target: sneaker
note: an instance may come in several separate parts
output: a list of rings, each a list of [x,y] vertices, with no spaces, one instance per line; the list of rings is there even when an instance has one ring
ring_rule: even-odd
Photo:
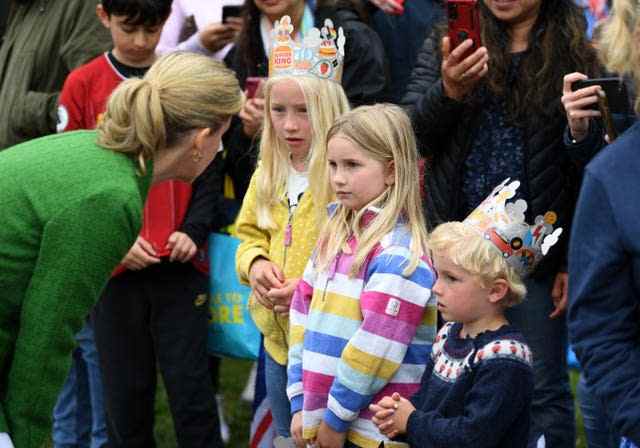
[[[240,398],[244,401],[251,403],[253,403],[255,390],[257,371],[257,364],[258,363],[254,362],[251,369],[247,382],[243,391]]]
[[[230,429],[224,417],[224,398],[222,394],[216,394],[216,398],[218,414],[219,418],[220,426],[221,437],[224,444],[228,444],[230,440]]]

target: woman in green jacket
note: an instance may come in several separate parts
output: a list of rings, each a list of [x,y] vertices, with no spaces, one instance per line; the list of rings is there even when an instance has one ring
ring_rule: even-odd
[[[0,153],[0,447],[37,448],[45,442],[51,426],[50,417],[57,393],[65,379],[76,334],[115,267],[125,256],[135,240],[141,225],[141,213],[150,184],[169,179],[193,181],[214,158],[230,119],[242,106],[243,96],[235,76],[220,63],[203,56],[184,53],[169,55],[159,60],[142,79],[127,79],[111,96],[103,120],[96,131],[79,131],[46,137],[21,144]]]

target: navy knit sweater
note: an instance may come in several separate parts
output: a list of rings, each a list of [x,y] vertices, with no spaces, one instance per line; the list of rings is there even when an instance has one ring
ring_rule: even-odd
[[[416,409],[409,417],[406,438],[412,447],[428,448],[447,447],[502,448],[513,447],[521,448],[526,446],[529,432],[530,406],[533,389],[533,375],[531,365],[531,353],[520,332],[508,324],[495,331],[487,331],[474,338],[460,338],[461,323],[448,323],[439,332],[424,374],[420,390],[411,400]]]

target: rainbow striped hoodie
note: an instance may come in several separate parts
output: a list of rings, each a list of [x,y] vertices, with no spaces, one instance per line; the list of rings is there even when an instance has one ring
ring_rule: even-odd
[[[337,256],[328,272],[318,272],[311,257],[293,297],[290,312],[290,340],[287,393],[291,402],[292,414],[302,410],[304,439],[314,439],[323,420],[336,431],[347,432],[347,439],[361,447],[377,448],[382,440],[386,447],[407,447],[404,443],[390,442],[372,422],[368,405],[395,391],[408,398],[418,389],[436,332],[436,307],[431,288],[435,281],[435,275],[426,258],[421,260],[415,272],[405,278],[401,273],[409,262],[411,236],[407,227],[399,221],[393,231],[383,237],[368,255],[358,275],[351,279],[348,275],[354,256],[342,253]],[[358,243],[352,237],[348,242],[353,254]],[[373,210],[366,222],[370,222],[377,211]]]

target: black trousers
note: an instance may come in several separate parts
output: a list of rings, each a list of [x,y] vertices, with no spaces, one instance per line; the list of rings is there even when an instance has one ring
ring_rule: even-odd
[[[222,447],[216,403],[210,375],[208,371],[207,340],[209,305],[206,294],[208,287],[207,278],[190,264],[164,262],[136,272],[128,271],[111,279],[93,312],[93,318],[104,386],[109,448],[155,448],[153,434],[155,390],[158,366],[166,388],[179,446],[185,448]]]

